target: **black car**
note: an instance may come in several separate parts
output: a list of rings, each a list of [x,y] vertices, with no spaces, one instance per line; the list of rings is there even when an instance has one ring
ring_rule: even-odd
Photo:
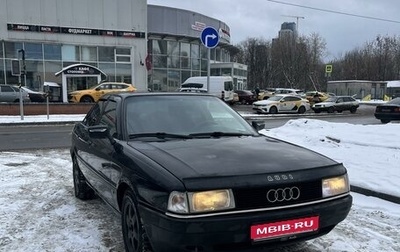
[[[208,251],[221,250],[230,251],[235,248],[249,249],[262,246],[274,246],[314,238],[328,233],[349,214],[352,203],[347,171],[343,165],[325,156],[287,142],[261,135],[256,131],[264,127],[254,121],[250,124],[228,105],[213,95],[196,93],[176,93],[118,93],[105,95],[92,107],[82,122],[75,124],[72,134],[72,145],[70,150],[73,166],[75,196],[81,199],[90,199],[96,194],[121,215],[122,230],[126,251]]]
[[[258,100],[256,94],[249,90],[235,90],[234,92],[238,94],[239,102],[242,104],[251,104],[256,101]]]
[[[380,105],[377,105],[375,111],[374,116],[375,114],[375,118],[381,120],[382,123],[388,123],[395,120],[400,120],[400,97],[392,99],[392,100]]]
[[[37,91],[34,91],[26,87],[20,87],[29,94],[30,101],[33,102],[45,102],[46,100],[46,93]]]

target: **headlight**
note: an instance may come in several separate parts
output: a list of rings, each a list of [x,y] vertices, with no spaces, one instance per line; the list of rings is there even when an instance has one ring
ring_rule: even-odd
[[[170,195],[168,205],[168,210],[178,213],[192,213],[205,212],[216,211],[234,208],[235,206],[232,190],[226,189],[222,190],[217,190],[198,192],[190,192],[186,193],[176,192],[172,192]]]
[[[323,197],[329,197],[349,192],[350,190],[350,186],[347,174],[345,174],[345,175],[337,177],[322,180],[322,189]]]

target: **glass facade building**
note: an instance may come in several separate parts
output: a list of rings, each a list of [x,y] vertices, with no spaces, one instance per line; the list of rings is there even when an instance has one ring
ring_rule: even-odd
[[[176,91],[186,79],[192,76],[207,76],[207,70],[208,61],[207,56],[207,48],[198,41],[194,42],[154,39],[150,38],[148,44],[148,59],[151,63],[151,68],[148,73],[148,85],[150,90],[157,91]],[[210,50],[210,58],[211,62],[226,62],[230,60],[229,52],[219,47]]]
[[[131,83],[140,91],[175,91],[190,76],[207,76],[208,63],[230,62],[230,50],[235,49],[230,43],[230,29],[224,22],[195,12],[162,6],[150,5],[144,0],[133,1],[129,0],[102,0],[100,5],[98,0],[90,0],[79,2],[79,7],[62,0],[54,0],[56,4],[40,7],[42,0],[13,0],[5,3],[0,10],[0,16],[4,17],[0,22],[0,84],[24,85],[34,90],[42,90],[45,82],[57,83],[62,90],[62,101],[68,103],[66,93],[76,90],[92,87],[100,81],[111,81]],[[208,62],[208,49],[200,41],[201,32],[210,25],[219,32],[219,44],[210,51],[210,62]],[[21,77],[13,75],[11,64],[13,60],[19,60],[24,71]],[[19,12],[18,9],[29,9],[29,12]],[[102,73],[96,75],[89,69]]]
[[[15,59],[19,59],[21,63],[21,70],[25,70],[25,74],[21,80],[21,84],[26,86],[34,90],[43,90],[43,82],[50,82],[61,83],[61,75],[56,76],[56,73],[68,66],[76,64],[87,64],[101,69],[107,76],[105,80],[132,83],[132,78],[131,49],[123,47],[97,46],[90,46],[62,44],[39,43],[4,41],[0,41],[0,83],[19,85],[19,76],[12,76],[11,67],[11,61]],[[97,84],[97,79],[92,77],[75,77],[67,80],[68,90],[71,91],[79,89],[85,89]],[[24,62],[21,58],[25,58]]]

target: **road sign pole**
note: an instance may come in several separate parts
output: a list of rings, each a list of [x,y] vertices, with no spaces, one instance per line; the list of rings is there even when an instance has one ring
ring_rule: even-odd
[[[19,93],[20,99],[19,97],[20,110],[20,114],[21,120],[24,120],[24,116],[23,103],[23,97],[21,85],[21,75],[19,75]]]
[[[217,30],[215,28],[211,27],[206,27],[202,32],[200,36],[200,39],[202,43],[207,49],[207,91],[209,94],[210,86],[210,71],[211,73],[210,66],[210,54],[211,54],[210,50],[218,45],[219,41],[219,34]]]
[[[211,52],[210,54],[211,49],[209,47],[207,50],[207,93],[209,93],[210,87],[210,56]]]

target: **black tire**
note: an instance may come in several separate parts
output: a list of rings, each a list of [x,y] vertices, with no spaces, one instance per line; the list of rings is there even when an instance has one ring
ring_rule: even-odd
[[[76,197],[82,200],[86,200],[93,199],[95,195],[95,194],[92,188],[87,184],[86,179],[82,173],[78,165],[76,158],[74,156],[73,161],[73,173],[74,191],[75,197]]]
[[[352,107],[351,106],[350,111],[352,114],[356,113],[357,109],[356,107]]]
[[[335,111],[333,107],[329,107],[327,111],[329,113],[334,113],[334,111]]]
[[[80,102],[85,103],[93,103],[94,101],[92,97],[85,95],[87,96],[83,96],[80,100]]]
[[[300,114],[304,114],[306,112],[306,108],[303,106],[302,106],[298,109],[298,113]]]
[[[137,202],[136,198],[131,190],[128,189],[123,196],[121,214],[122,230],[125,249],[128,252],[143,252],[141,251],[150,252],[151,248],[146,234],[138,211]]]
[[[381,121],[380,119],[381,123],[386,124],[390,122],[390,120],[386,119],[381,119]]]
[[[269,113],[272,114],[277,114],[278,111],[276,107],[274,106],[270,108]]]

